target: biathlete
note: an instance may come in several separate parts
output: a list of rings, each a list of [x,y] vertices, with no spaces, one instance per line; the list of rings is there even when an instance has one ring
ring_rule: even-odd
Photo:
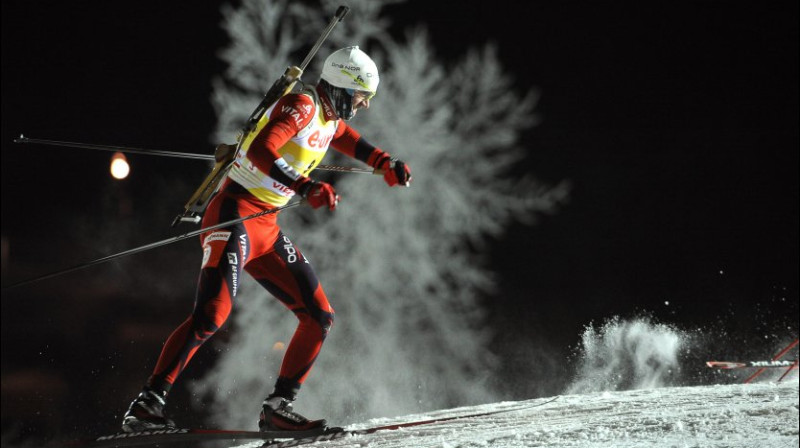
[[[193,312],[167,339],[153,372],[143,389],[130,405],[123,418],[122,430],[132,432],[176,427],[164,412],[169,391],[200,346],[222,326],[230,314],[243,269],[290,310],[300,320],[285,354],[274,389],[263,401],[258,423],[262,431],[324,429],[326,420],[311,420],[294,411],[292,404],[311,370],[334,320],[334,311],[309,261],[283,232],[277,222],[279,212],[251,219],[229,227],[204,233],[201,237],[203,257]],[[311,179],[309,175],[323,158],[329,146],[384,173],[384,179],[389,186],[409,186],[412,178],[408,165],[369,143],[346,123],[361,109],[368,109],[379,83],[378,69],[372,59],[355,45],[335,51],[326,59],[320,80],[315,86],[305,86],[300,92],[287,94],[268,109],[253,131],[244,140],[227,178],[205,212],[201,226],[206,227],[284,205],[297,193],[315,208],[335,209],[340,198],[331,184]]]

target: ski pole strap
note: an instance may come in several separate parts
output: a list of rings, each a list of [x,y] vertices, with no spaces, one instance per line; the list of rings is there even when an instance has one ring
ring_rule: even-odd
[[[259,217],[280,212],[280,211],[295,207],[303,203],[305,201],[295,201],[285,205],[255,213],[250,215],[203,228],[159,241],[127,250],[68,268],[57,271],[30,279],[15,283],[3,289],[8,290],[58,276],[125,256],[131,255],[164,246],[193,237],[197,236],[209,231],[226,227]]]

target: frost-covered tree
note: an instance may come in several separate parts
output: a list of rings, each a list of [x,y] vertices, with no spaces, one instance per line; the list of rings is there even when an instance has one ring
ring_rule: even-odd
[[[487,380],[495,373],[496,359],[487,346],[493,332],[486,327],[484,299],[494,290],[493,276],[482,249],[488,236],[500,236],[510,221],[533,219],[537,212],[549,212],[567,195],[564,187],[548,188],[528,178],[510,178],[509,168],[524,157],[526,149],[518,144],[520,132],[534,125],[535,94],[516,92],[491,47],[469,50],[461,62],[449,68],[439,62],[424,29],[409,30],[403,39],[393,39],[384,32],[388,24],[379,14],[389,1],[351,0],[351,13],[339,26],[304,75],[306,82],[317,82],[320,64],[333,49],[355,44],[371,54],[381,71],[381,86],[368,111],[360,113],[352,124],[364,137],[410,164],[414,178],[412,187],[388,189],[379,176],[315,173],[311,177],[324,178],[334,184],[343,199],[334,213],[297,208],[283,213],[279,219],[284,230],[311,260],[336,311],[336,321],[322,353],[300,395],[298,409],[311,416],[323,415],[340,424],[370,416],[389,415],[486,401],[495,398]],[[214,84],[214,101],[220,117],[214,140],[231,142],[267,87],[289,65],[298,64],[338,5],[332,1],[311,7],[283,0],[243,0],[239,8],[224,7],[224,25],[232,41],[220,55],[230,67]],[[243,283],[229,324],[234,327],[213,371],[192,387],[215,402],[215,423],[231,427],[251,426],[263,396],[271,392],[283,353],[279,342],[291,338],[296,318],[248,277]],[[331,149],[325,164],[357,164]]]

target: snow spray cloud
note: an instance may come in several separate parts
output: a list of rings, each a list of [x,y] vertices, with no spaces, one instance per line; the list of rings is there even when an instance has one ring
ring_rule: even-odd
[[[621,320],[616,316],[598,328],[588,326],[582,336],[576,377],[565,393],[583,393],[614,390],[623,390],[662,387],[675,380],[679,365],[679,354],[685,343],[686,338],[684,333],[666,325],[654,323],[646,318],[638,318],[630,320]]]

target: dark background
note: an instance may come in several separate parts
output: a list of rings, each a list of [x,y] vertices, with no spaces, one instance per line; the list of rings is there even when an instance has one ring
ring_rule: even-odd
[[[493,242],[491,254],[502,290],[487,300],[499,335],[495,344],[513,371],[526,365],[510,343],[527,336],[555,354],[570,354],[584,326],[614,316],[650,315],[658,321],[716,332],[739,344],[758,340],[757,348],[771,354],[784,339],[797,337],[798,239],[798,2],[564,2],[413,2],[388,8],[398,30],[414,24],[427,24],[437,52],[449,64],[469,47],[492,41],[520,92],[535,88],[542,94],[537,110],[542,124],[523,135],[529,154],[523,169],[552,184],[567,178],[573,184],[571,199],[556,215],[542,217],[536,226],[515,225],[506,238]],[[225,68],[215,54],[226,42],[216,2],[185,4],[154,2],[73,4],[61,2],[6,1],[2,5],[2,184],[3,286],[170,235],[167,225],[192,188],[169,181],[170,173],[204,173],[194,162],[130,157],[134,172],[125,182],[112,181],[106,172],[111,154],[11,143],[18,135],[208,154],[215,115],[209,101],[212,79]],[[191,242],[2,293],[3,431],[23,436],[108,430],[116,425],[124,406],[152,366],[131,366],[125,359],[132,350],[150,350],[190,309],[199,254]],[[153,210],[154,195],[174,195],[176,210]],[[737,355],[736,348],[719,341],[724,354]],[[164,298],[163,291],[186,290],[182,296]],[[99,236],[117,227],[120,233],[112,238]]]

